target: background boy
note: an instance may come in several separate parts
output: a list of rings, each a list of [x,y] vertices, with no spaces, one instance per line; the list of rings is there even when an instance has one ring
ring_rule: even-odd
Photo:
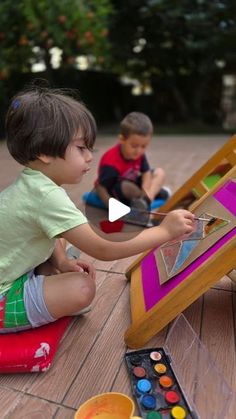
[[[98,169],[98,177],[95,183],[96,190],[100,198],[107,207],[110,196],[112,196],[127,205],[142,207],[143,203],[144,209],[147,209],[151,201],[157,198],[166,200],[170,195],[168,188],[164,187],[165,175],[163,168],[157,168],[151,171],[145,152],[150,143],[153,132],[153,126],[149,117],[143,113],[137,112],[131,112],[121,122],[120,127],[119,142],[114,146],[105,152],[100,161]]]

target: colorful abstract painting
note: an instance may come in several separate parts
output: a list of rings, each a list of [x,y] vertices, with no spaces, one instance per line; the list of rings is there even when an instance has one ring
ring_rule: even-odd
[[[212,213],[205,212],[201,214],[200,213],[199,218],[205,218],[209,220],[209,222],[201,220],[196,220],[196,226],[195,230],[191,235],[186,237],[181,240],[174,240],[160,247],[158,252],[161,256],[165,269],[167,275],[166,280],[170,278],[180,271],[183,266],[188,262],[188,260],[194,253],[199,246],[199,248],[203,245],[201,244],[207,237],[208,243],[214,241],[214,237],[209,237],[209,236],[223,228],[227,226],[230,221],[213,215]]]

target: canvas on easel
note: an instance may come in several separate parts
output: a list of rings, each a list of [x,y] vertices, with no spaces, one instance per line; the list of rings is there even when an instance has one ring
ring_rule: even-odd
[[[138,258],[127,271],[127,277],[131,279],[131,287],[130,294],[132,323],[125,335],[125,341],[128,346],[134,348],[141,347],[159,331],[205,292],[223,276],[229,272],[235,267],[236,253],[236,168],[233,168],[213,189],[200,199],[193,212],[197,216],[208,213],[214,217],[223,220],[220,229],[215,225],[211,232],[204,238],[198,240],[198,245],[185,259],[182,266],[178,265],[174,275],[169,275],[159,249],[153,249]],[[175,250],[176,256],[179,250],[177,246]]]
[[[195,221],[196,225],[196,231],[186,238],[170,242],[161,246],[154,252],[160,275],[161,285],[182,271],[188,266],[222,237],[230,231],[235,220],[235,216],[226,210],[213,196],[209,196],[201,205],[200,210],[196,210],[195,215],[198,217],[204,217],[209,219],[209,222],[198,220]],[[170,252],[173,248],[174,252]],[[172,260],[170,257],[171,254]]]

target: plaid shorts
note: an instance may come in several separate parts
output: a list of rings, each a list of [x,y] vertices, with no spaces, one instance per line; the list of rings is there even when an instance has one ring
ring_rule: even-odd
[[[24,285],[28,278],[28,274],[24,274],[19,278],[15,281],[13,283],[10,289],[5,293],[0,295],[0,328],[11,328],[21,326],[29,325],[29,321],[26,313],[24,301]]]
[[[0,334],[19,331],[36,327],[55,321],[56,319],[52,317],[47,308],[44,300],[43,287],[44,276],[40,275],[35,275],[33,270],[32,271],[23,275],[13,282],[10,289],[4,293],[0,294]]]

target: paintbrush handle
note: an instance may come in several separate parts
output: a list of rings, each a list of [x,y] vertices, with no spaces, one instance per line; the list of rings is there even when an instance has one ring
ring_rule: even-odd
[[[168,213],[158,212],[149,212],[149,214],[154,215],[159,215],[164,216],[168,215]],[[201,217],[194,217],[195,220],[205,221],[209,222],[209,219]]]
[[[122,272],[113,271],[111,270],[99,269],[101,268],[96,268],[95,267],[96,271],[107,273],[113,274],[124,275],[126,274]]]
[[[134,208],[134,210],[139,212],[142,213],[146,213],[151,215],[155,215],[166,216],[169,214],[164,212],[159,212],[149,211],[141,210]],[[197,220],[209,222],[210,219],[205,218],[201,217],[194,217],[196,221]],[[132,211],[132,208],[131,209]]]

